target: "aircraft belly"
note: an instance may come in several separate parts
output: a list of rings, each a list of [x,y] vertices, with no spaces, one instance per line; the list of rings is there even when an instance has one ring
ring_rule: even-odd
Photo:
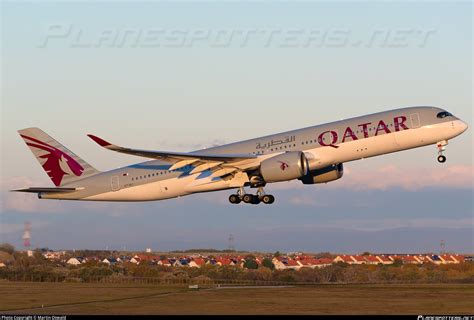
[[[338,145],[337,152],[337,156],[334,163],[351,161],[390,153],[433,144],[440,141],[452,138],[456,132],[451,128],[453,127],[450,122],[426,126],[414,129],[405,130],[388,134],[384,134],[374,137],[347,142]]]
[[[386,133],[381,135],[374,137],[374,146],[372,151],[369,156],[375,156],[379,154],[384,154],[394,152],[399,150],[399,146],[397,142],[393,133]]]
[[[384,145],[383,143],[379,143],[378,144],[376,140],[380,137],[371,137],[371,138],[355,140],[355,141],[346,142],[340,145],[340,154],[338,157],[338,162],[341,163],[366,158],[381,152],[378,148],[379,145]]]
[[[340,155],[339,149],[335,149],[330,147],[326,147],[324,148],[317,148],[306,150],[304,150],[305,155],[308,160],[309,170],[316,170],[324,168],[333,164],[338,161],[335,159],[339,159]]]
[[[188,193],[198,193],[236,188],[244,185],[249,182],[249,178],[247,173],[241,172],[236,172],[232,178],[226,179],[216,179],[211,176],[207,178],[201,179],[196,179],[190,183],[185,186],[185,191]]]
[[[394,133],[395,140],[400,148],[396,151],[408,149],[434,144],[440,141],[450,139],[452,134],[452,127],[450,122],[446,122],[433,125],[429,125],[415,129],[406,130]]]
[[[400,150],[412,148],[418,146],[423,143],[424,140],[426,135],[425,128],[418,128],[416,129],[405,130],[403,131],[397,132],[393,134],[396,142],[397,144],[400,148]]]
[[[131,201],[129,202],[138,201],[148,201],[166,199],[160,188],[159,182],[153,182],[155,183],[150,183],[133,187],[122,189],[118,191],[113,192],[113,191],[90,196],[80,200],[97,201]]]

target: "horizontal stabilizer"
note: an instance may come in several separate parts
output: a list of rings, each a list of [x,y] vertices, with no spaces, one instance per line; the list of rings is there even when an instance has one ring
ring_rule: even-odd
[[[18,192],[37,193],[69,193],[85,189],[83,188],[57,188],[37,187],[33,187],[31,188],[15,190],[10,190],[13,192]]]

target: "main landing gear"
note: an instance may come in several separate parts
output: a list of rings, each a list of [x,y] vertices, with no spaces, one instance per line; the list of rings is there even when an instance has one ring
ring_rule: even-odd
[[[258,204],[262,203],[266,204],[270,204],[274,203],[275,199],[276,198],[272,195],[266,195],[262,187],[259,188],[256,195],[248,194],[246,194],[244,189],[242,186],[237,193],[238,194],[232,194],[229,198],[229,202],[233,204],[238,204],[243,201],[244,203],[257,205]]]
[[[446,149],[447,144],[448,146],[448,141],[444,140],[442,141],[437,143],[438,153],[438,157],[437,159],[439,163],[444,163],[446,162],[446,158],[443,154]]]

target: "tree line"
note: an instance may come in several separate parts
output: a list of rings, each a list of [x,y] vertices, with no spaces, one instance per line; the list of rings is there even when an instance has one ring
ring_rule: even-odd
[[[0,279],[23,281],[80,282],[103,281],[112,280],[117,281],[137,278],[141,278],[175,281],[201,280],[209,282],[215,280],[230,280],[294,283],[357,283],[361,284],[380,283],[388,284],[409,283],[474,283],[474,263],[468,262],[458,264],[436,265],[432,264],[410,265],[395,262],[393,265],[351,265],[343,263],[334,264],[324,268],[318,269],[303,268],[297,271],[293,270],[275,270],[273,263],[270,259],[265,259],[261,265],[257,264],[254,256],[248,254],[243,268],[232,266],[204,265],[200,268],[183,267],[179,268],[169,267],[152,264],[142,264],[124,263],[119,265],[109,266],[100,262],[92,261],[76,266],[71,266],[64,263],[44,258],[40,251],[35,251],[32,257],[28,257],[25,253],[15,252],[12,247],[0,245],[0,256],[3,261],[7,261],[6,267],[0,268]]]

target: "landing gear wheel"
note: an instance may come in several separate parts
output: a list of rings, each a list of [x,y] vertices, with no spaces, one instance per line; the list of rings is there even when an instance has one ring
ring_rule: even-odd
[[[261,199],[263,203],[267,204],[271,204],[274,203],[275,199],[273,195],[264,195]]]
[[[446,157],[443,155],[439,155],[437,159],[439,163],[445,163],[446,161]]]
[[[258,191],[257,191],[256,195],[248,194],[246,194],[244,188],[240,187],[238,192],[235,194],[229,196],[229,202],[233,204],[237,204],[243,201],[244,203],[257,205],[261,203],[262,202],[266,204],[270,204],[274,203],[275,199],[275,197],[271,195],[266,195],[263,189],[263,187],[259,187]]]
[[[248,204],[253,203],[254,196],[250,194],[245,194],[242,199],[243,201],[244,202]]]
[[[252,204],[256,205],[260,204],[261,201],[259,197],[255,195],[251,196],[253,197],[253,199],[251,203]]]
[[[233,195],[235,194],[229,196],[229,202],[233,204],[239,204],[241,201],[240,197],[237,195]]]

